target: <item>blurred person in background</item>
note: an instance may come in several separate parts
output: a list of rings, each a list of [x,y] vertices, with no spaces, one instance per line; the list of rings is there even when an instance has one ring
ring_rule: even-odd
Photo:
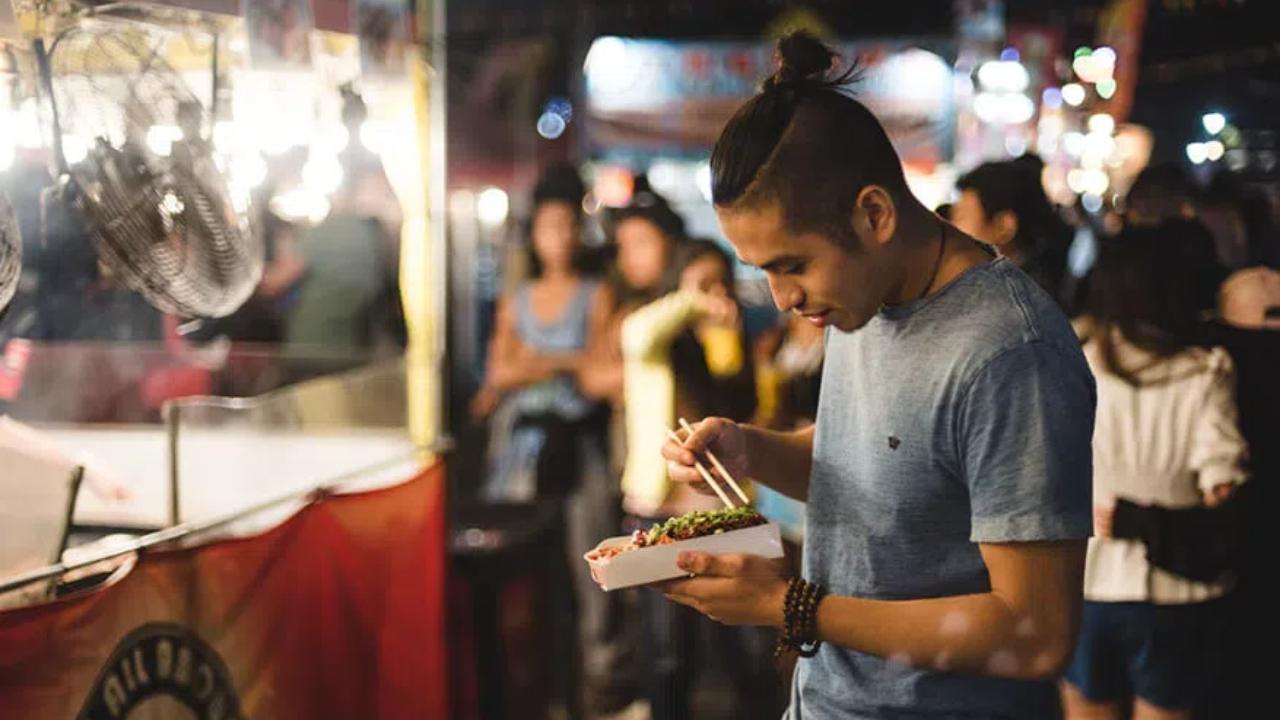
[[[1141,171],[1132,185],[1125,199],[1122,221],[1125,228],[1147,228],[1159,226],[1171,220],[1200,219],[1197,204],[1197,188],[1181,166],[1173,163],[1163,163],[1149,166]],[[1218,289],[1229,271],[1222,265],[1212,234],[1205,232],[1185,232],[1166,238],[1164,250],[1182,256],[1178,266],[1195,270],[1183,279],[1187,284],[1184,290],[1190,297],[1198,313],[1210,313],[1217,307]]]
[[[824,332],[799,316],[792,314],[785,317],[782,323],[761,333],[754,343],[758,401],[757,411],[752,424],[772,430],[791,432],[809,427],[816,420],[824,355]],[[804,531],[804,504],[762,485],[756,485],[756,505],[765,516],[780,524],[791,557],[798,558]]]
[[[367,117],[367,107],[360,96],[344,85],[342,119],[348,133],[348,143],[338,159],[342,169],[342,182],[330,199],[331,210],[325,219],[305,233],[298,246],[305,269],[296,297],[285,320],[285,341],[292,346],[357,354],[379,351],[398,352],[407,340],[398,289],[401,209],[384,171],[380,158],[362,144],[360,131]]]
[[[66,193],[60,192],[54,177],[50,174],[48,160],[40,151],[19,149],[12,167],[0,173],[0,188],[8,197],[21,230],[23,253],[21,279],[15,297],[0,319],[0,343],[14,337],[43,341],[158,342],[163,336],[163,315],[132,290],[122,286],[99,260],[82,217]]]
[[[1176,218],[1153,224],[1131,224],[1116,238],[1104,242],[1093,275],[1087,314],[1077,322],[1089,364],[1097,379],[1098,401],[1093,447],[1095,536],[1089,543],[1085,577],[1085,605],[1078,646],[1062,687],[1067,719],[1132,717],[1138,720],[1190,718],[1192,709],[1209,695],[1223,664],[1223,597],[1232,590],[1231,559],[1225,556],[1231,516],[1219,514],[1219,524],[1204,526],[1204,508],[1221,508],[1245,479],[1246,446],[1238,428],[1232,360],[1224,349],[1197,346],[1203,337],[1197,299],[1185,290],[1202,270],[1186,253],[1169,253],[1169,245],[1189,246],[1208,233],[1197,222]]]
[[[59,291],[57,284],[45,286],[46,276],[58,270],[59,260],[48,261],[44,256],[46,243],[44,227],[42,194],[53,182],[47,160],[27,150],[20,150],[16,156],[13,166],[0,173],[0,190],[5,194],[18,222],[22,246],[22,263],[19,283],[13,298],[0,316],[0,346],[12,338],[32,338],[41,332],[42,295]],[[59,292],[68,293],[71,289],[63,287]]]
[[[1230,632],[1224,684],[1203,706],[1210,711],[1202,717],[1227,720],[1255,715],[1255,708],[1271,704],[1270,666],[1255,660],[1275,650],[1272,641],[1278,630],[1272,589],[1275,564],[1272,549],[1277,502],[1275,492],[1280,475],[1280,447],[1274,442],[1280,422],[1280,318],[1280,265],[1276,261],[1277,239],[1269,217],[1268,199],[1259,192],[1252,198],[1254,219],[1246,224],[1250,229],[1250,266],[1231,273],[1219,290],[1219,322],[1210,324],[1211,342],[1228,349],[1236,369],[1236,400],[1240,417],[1240,429],[1250,447],[1249,462],[1250,481],[1239,490],[1234,501],[1241,511],[1238,524],[1242,534],[1235,588],[1228,599]]]
[[[723,407],[734,416],[746,419],[754,413],[756,402],[752,365],[745,346],[740,310],[734,289],[731,258],[712,240],[687,241],[679,250],[672,291],[629,314],[622,324],[621,341],[624,362],[627,429],[629,442],[626,468],[623,477],[624,505],[631,514],[643,518],[665,518],[689,511],[667,505],[694,501],[714,505],[714,500],[688,493],[686,488],[672,488],[666,477],[665,464],[658,452],[666,441],[666,428],[675,427],[678,417],[698,416],[698,411],[710,407]]]
[[[284,321],[292,295],[305,274],[306,265],[298,246],[299,228],[291,221],[283,217],[272,205],[272,200],[287,186],[296,183],[305,158],[304,148],[295,148],[268,161],[268,178],[253,192],[251,230],[262,239],[264,264],[261,279],[253,294],[240,308],[225,318],[204,320],[199,329],[187,335],[188,339],[199,341],[222,335],[234,342],[251,343],[280,343],[284,338]]]
[[[1273,267],[1259,265],[1232,273],[1222,285],[1219,292],[1219,310],[1222,321],[1231,326],[1244,329],[1280,330],[1280,271]]]
[[[1037,165],[1029,160],[1020,160],[985,163],[959,178],[956,184],[960,194],[950,209],[950,221],[965,233],[994,247],[1030,276],[1052,297],[1061,304],[1062,286],[1066,271],[1070,232],[1055,213],[1044,192]]]
[[[624,372],[621,339],[621,324],[631,312],[659,297],[670,276],[677,249],[684,240],[684,222],[663,197],[649,189],[646,183],[638,182],[638,188],[629,205],[611,212],[607,223],[615,259],[607,277],[619,303],[604,332],[595,339],[590,350],[591,358],[579,371],[580,385],[588,395],[610,402],[614,410],[610,424],[611,442],[611,464],[620,477],[627,454],[626,428],[624,418]]]
[[[755,411],[754,373],[734,287],[732,259],[718,243],[705,239],[685,242],[678,251],[674,286],[669,293],[629,314],[622,323],[621,339],[625,368],[625,408],[628,450],[622,484],[628,531],[643,529],[693,510],[715,510],[721,502],[670,482],[661,452],[668,428],[678,428],[678,419],[715,414],[746,421]],[[689,609],[670,603],[657,592],[646,589],[639,594],[644,627],[644,672],[652,720],[674,720],[692,717],[692,692],[697,674],[694,662],[697,637],[709,635],[715,649],[712,656],[723,660],[739,704],[738,715],[775,719],[778,715],[776,684],[770,660],[772,635],[759,628],[728,628],[710,622]]]
[[[590,713],[613,713],[632,701],[623,687],[629,682],[622,665],[628,655],[622,632],[620,595],[601,593],[581,557],[603,538],[616,534],[621,519],[617,482],[607,463],[606,408],[583,393],[577,381],[593,339],[603,333],[613,309],[613,293],[601,282],[582,273],[582,182],[571,165],[549,167],[535,187],[529,233],[530,279],[499,301],[493,339],[490,344],[486,378],[471,407],[477,420],[490,419],[489,469],[481,493],[486,500],[513,503],[564,499],[567,561],[573,574],[586,707]]]
[[[663,197],[650,189],[645,178],[639,177],[630,204],[608,212],[605,222],[612,259],[607,275],[608,284],[618,302],[603,330],[592,337],[587,360],[578,369],[579,385],[587,396],[607,403],[610,412],[607,425],[609,470],[613,479],[614,501],[611,511],[600,516],[614,524],[595,538],[593,542],[617,533],[622,528],[620,479],[627,459],[628,440],[625,407],[624,365],[621,336],[623,323],[630,314],[660,296],[672,273],[677,250],[684,241],[684,222]],[[644,702],[644,688],[640,687],[649,658],[638,655],[640,639],[635,621],[622,619],[625,628],[615,625],[612,682],[595,706],[604,712],[625,706],[627,698]],[[611,605],[620,616],[635,612],[641,591],[611,592],[618,605]],[[590,591],[600,594],[598,588],[593,585]],[[633,705],[622,712],[634,711]]]
[[[646,181],[637,180],[637,190],[629,205],[613,212],[609,218],[616,255],[612,280],[622,309],[634,308],[656,299],[669,279],[676,248],[685,237],[685,222],[664,197],[649,189]]]
[[[348,140],[338,157],[343,173],[342,187],[336,197],[333,210],[376,221],[379,237],[383,274],[380,291],[375,301],[371,321],[376,344],[393,352],[401,351],[407,342],[407,331],[399,289],[399,276],[403,211],[381,157],[365,143],[365,130],[369,117],[368,105],[349,82],[338,89],[343,101],[341,118]]]
[[[338,159],[343,170],[344,184],[349,192],[342,198],[352,213],[376,219],[381,226],[384,241],[387,245],[387,254],[398,262],[403,212],[380,156],[366,145],[364,129],[369,118],[368,106],[349,82],[338,89],[343,101],[341,118],[348,140]]]
[[[757,412],[752,424],[771,430],[788,432],[805,429],[816,421],[825,347],[823,331],[799,315],[788,314],[781,324],[762,332],[754,344],[758,398]],[[798,568],[803,549],[805,508],[803,502],[789,497],[762,484],[755,484],[754,504],[763,515],[779,525],[788,562]],[[789,653],[782,660],[782,677],[787,680],[791,679],[797,657]]]
[[[595,335],[602,332],[613,308],[612,292],[604,284],[581,273],[581,182],[572,168],[556,168],[544,174],[535,189],[528,250],[531,278],[498,301],[494,333],[489,345],[486,377],[472,404],[473,417],[484,419],[497,409],[491,432],[490,469],[482,495],[492,501],[527,502],[542,494],[559,494],[577,482],[577,478],[539,476],[550,440],[553,453],[573,430],[565,426],[587,421],[596,404],[579,389],[576,378]]]
[[[1192,179],[1178,163],[1155,163],[1144,168],[1137,176],[1127,192],[1118,215],[1120,228],[1149,228],[1173,220],[1189,220],[1197,217],[1197,189]],[[1212,236],[1207,233],[1185,233],[1170,239],[1165,250],[1183,255],[1185,267],[1195,267],[1199,270],[1187,280],[1189,284],[1186,290],[1201,314],[1213,313],[1217,305],[1218,288],[1228,274],[1218,260]],[[1085,313],[1091,292],[1092,272],[1090,268],[1074,285],[1070,293],[1069,304],[1073,317]],[[1105,238],[1115,234],[1100,227],[1093,233],[1096,238]]]
[[[824,332],[797,315],[787,315],[781,324],[765,331],[757,339],[754,347],[760,400],[755,423],[773,429],[792,430],[810,425],[816,416],[824,352]]]
[[[1265,199],[1249,190],[1240,178],[1230,171],[1222,170],[1213,175],[1197,198],[1196,213],[1201,222],[1208,228],[1212,236],[1219,263],[1230,272],[1264,260],[1261,256],[1261,239],[1270,233],[1271,217]]]
[[[1280,329],[1280,239],[1273,221],[1273,209],[1266,195],[1249,187],[1227,171],[1220,171],[1209,184],[1199,206],[1201,216],[1214,234],[1219,261],[1232,270],[1218,289],[1218,311],[1223,321],[1235,327],[1249,329]]]
[[[1122,217],[1124,226],[1153,226],[1169,220],[1194,218],[1196,214],[1196,189],[1191,178],[1178,163],[1155,163],[1141,170],[1130,187],[1124,200]]]
[[[305,268],[300,281],[296,299],[291,305],[284,324],[286,342],[298,351],[360,355],[371,352],[379,342],[376,331],[378,310],[386,296],[391,270],[384,254],[382,237],[376,219],[335,211],[322,222],[304,233],[298,248]]]

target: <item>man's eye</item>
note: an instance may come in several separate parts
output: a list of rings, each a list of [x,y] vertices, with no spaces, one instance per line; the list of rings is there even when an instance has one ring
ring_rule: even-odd
[[[789,266],[784,272],[784,274],[795,275],[803,274],[806,268],[806,264],[804,262]]]

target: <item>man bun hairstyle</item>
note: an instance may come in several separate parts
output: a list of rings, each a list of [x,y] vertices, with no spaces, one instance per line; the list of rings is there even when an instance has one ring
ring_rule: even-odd
[[[798,31],[781,38],[777,47],[778,70],[764,81],[759,92],[739,109],[724,128],[711,154],[713,204],[724,209],[759,209],[776,202],[781,207],[786,226],[793,232],[820,232],[846,245],[857,243],[849,221],[858,193],[870,183],[884,187],[897,201],[909,196],[901,163],[884,130],[873,114],[850,94],[849,86],[860,77],[856,63],[839,72],[836,68],[837,54],[808,32]]]
[[[837,58],[837,54],[806,31],[798,31],[789,34],[779,40],[776,52],[779,60],[779,66],[775,74],[766,80],[764,86],[775,85],[797,84],[814,81],[829,84],[824,78]],[[836,84],[844,84],[851,76],[851,70],[836,80]]]

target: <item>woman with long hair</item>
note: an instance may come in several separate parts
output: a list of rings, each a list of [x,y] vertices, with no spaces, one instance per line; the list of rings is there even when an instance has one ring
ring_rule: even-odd
[[[689,240],[679,248],[668,293],[629,314],[622,323],[621,336],[625,381],[625,408],[628,448],[622,486],[628,531],[641,529],[691,511],[718,509],[719,501],[669,481],[661,450],[668,428],[677,428],[679,418],[698,418],[711,413],[745,421],[753,415],[756,403],[754,373],[742,326],[741,313],[734,287],[732,258],[713,240]],[[644,631],[645,685],[653,720],[692,717],[691,694],[696,675],[693,660],[697,638],[706,638],[716,646],[715,657],[723,658],[741,705],[740,712],[748,717],[778,717],[776,683],[769,659],[769,635],[757,628],[724,628],[709,622],[688,609],[669,603],[658,592],[640,592]]]
[[[1202,240],[1206,230],[1197,222],[1178,219],[1151,226],[1132,225],[1102,245],[1092,279],[1086,314],[1078,323],[1087,359],[1097,379],[1097,413],[1093,443],[1095,536],[1089,543],[1084,586],[1085,604],[1078,645],[1062,690],[1067,719],[1132,717],[1139,720],[1189,719],[1193,708],[1207,696],[1222,659],[1222,599],[1233,587],[1229,564],[1188,563],[1187,558],[1208,557],[1223,538],[1180,520],[1222,506],[1244,480],[1245,445],[1237,426],[1232,362],[1223,348],[1203,348],[1198,298],[1190,290],[1198,269],[1185,253],[1170,250]],[[1134,533],[1123,517],[1146,517],[1144,528]]]
[[[668,289],[678,248],[685,241],[683,218],[673,210],[664,198],[643,186],[628,205],[610,212],[607,223],[614,259],[608,275],[618,305],[604,331],[595,337],[590,352],[590,360],[579,369],[578,380],[587,395],[610,402],[614,411],[610,424],[611,442],[611,459],[615,472],[621,474],[628,453],[624,409],[624,364],[621,339],[622,324],[631,313],[658,298]]]
[[[481,495],[488,500],[513,503],[563,499],[567,564],[572,574],[585,709],[597,714],[617,711],[633,700],[627,672],[621,667],[631,657],[619,617],[623,611],[621,597],[600,592],[581,557],[603,537],[616,534],[620,517],[618,483],[608,464],[607,408],[583,390],[578,374],[589,364],[589,350],[605,332],[613,310],[613,294],[605,284],[586,275],[581,226],[583,186],[572,166],[559,166],[546,172],[535,190],[529,233],[529,279],[499,301],[485,383],[472,406],[473,416],[491,415],[487,473]]]
[[[594,409],[596,404],[582,393],[575,378],[595,333],[600,333],[612,310],[612,295],[606,286],[581,274],[581,183],[575,175],[548,173],[535,190],[529,248],[532,278],[499,300],[484,383],[471,407],[474,417],[485,417],[501,403],[506,415],[495,418],[490,453],[490,471],[482,494],[488,499],[517,502],[528,501],[555,486],[564,491],[577,478],[549,477],[547,472],[539,473],[539,460],[545,471],[550,465],[547,444],[559,442],[563,425],[582,422]]]

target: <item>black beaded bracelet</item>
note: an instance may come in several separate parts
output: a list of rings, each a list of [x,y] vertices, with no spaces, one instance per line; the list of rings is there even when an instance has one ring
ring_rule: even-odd
[[[818,606],[825,594],[825,590],[818,584],[809,582],[798,577],[794,577],[789,580],[784,602],[784,626],[775,648],[775,656],[781,655],[788,649],[796,650],[802,657],[806,658],[815,656],[821,643],[817,638],[816,618]]]
[[[795,638],[798,642],[798,649],[801,657],[813,657],[817,652],[820,642],[817,638],[817,609],[820,601],[825,593],[821,587],[814,583],[805,582],[804,591],[802,595],[800,618],[800,626]]]

